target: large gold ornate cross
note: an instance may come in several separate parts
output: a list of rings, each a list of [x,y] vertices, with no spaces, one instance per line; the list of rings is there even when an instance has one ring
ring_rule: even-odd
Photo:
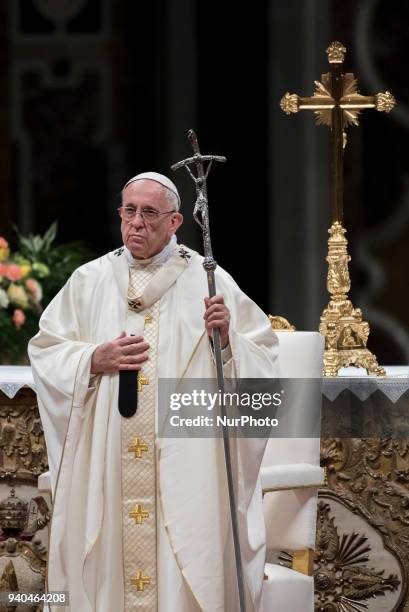
[[[319,330],[325,337],[324,376],[335,376],[340,368],[352,365],[365,368],[369,374],[385,375],[384,369],[378,365],[377,359],[366,347],[369,334],[369,324],[362,319],[362,311],[358,308],[354,308],[348,297],[350,289],[350,279],[348,265],[350,258],[347,249],[346,231],[342,225],[343,209],[343,156],[346,143],[346,128],[351,125],[358,125],[358,116],[363,109],[374,108],[379,111],[390,112],[395,104],[394,96],[388,91],[371,96],[364,96],[359,93],[356,79],[352,73],[341,73],[346,49],[340,42],[332,42],[327,50],[330,67],[330,72],[322,75],[321,81],[315,81],[316,89],[311,97],[301,97],[295,94],[286,93],[282,99],[280,105],[283,111],[288,114],[304,110],[313,110],[317,117],[317,123],[329,126],[331,137],[331,202],[332,224],[329,230],[329,239],[327,287],[331,297],[328,306],[322,313]]]
[[[351,125],[358,126],[358,117],[361,111],[368,108],[374,108],[379,111],[390,112],[395,105],[395,97],[388,91],[371,96],[364,96],[359,93],[357,81],[353,73],[342,73],[342,67],[346,50],[340,42],[332,42],[327,51],[330,68],[330,72],[322,75],[321,81],[315,81],[316,90],[311,97],[301,97],[295,94],[286,93],[279,104],[286,114],[295,113],[301,110],[312,110],[317,116],[317,124],[323,124],[329,126],[331,130],[331,200],[332,222],[338,221],[342,223],[343,211],[343,153],[346,143],[346,128]]]

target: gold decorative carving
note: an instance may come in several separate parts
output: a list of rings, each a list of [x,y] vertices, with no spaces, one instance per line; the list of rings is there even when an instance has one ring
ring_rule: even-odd
[[[31,499],[30,503],[22,500],[16,494],[15,489],[11,489],[10,495],[0,502],[0,526],[4,533],[12,533],[23,532],[24,536],[32,535],[38,530],[46,526],[50,518],[50,514],[48,506],[44,498],[41,495]]]
[[[327,488],[319,491],[320,498],[336,499],[354,513],[359,515],[381,536],[385,549],[389,550],[402,568],[399,602],[390,612],[407,612],[409,608],[408,580],[409,568],[409,440],[399,439],[378,439],[372,438],[364,439],[337,438],[337,439],[321,439],[321,465],[327,469]],[[331,539],[331,529],[326,522],[325,528],[318,528],[317,551],[322,548],[320,538],[326,537]],[[348,527],[343,525],[342,529],[346,531]],[[326,520],[322,514],[320,521]]]
[[[17,578],[14,566],[11,560],[6,565],[4,570],[0,578],[0,592],[7,591],[14,591],[14,592],[18,591],[18,585]]]
[[[298,102],[299,104],[299,97],[295,94],[290,94],[288,91],[282,98],[280,102],[280,106],[283,111],[287,114],[296,113],[299,111]]]
[[[318,505],[317,538],[315,561],[315,590],[316,594],[315,605],[316,612],[322,611],[345,612],[362,612],[369,609],[367,605],[369,601],[388,592],[397,590],[401,584],[396,574],[385,575],[385,570],[375,570],[370,564],[370,556],[371,548],[368,544],[368,539],[364,534],[352,533],[344,533],[340,535],[334,519],[331,515],[329,505],[321,501]]]
[[[355,495],[359,495],[361,501],[372,514],[377,513],[377,522],[390,529],[396,530],[398,524],[401,538],[409,540],[409,440],[367,438],[369,439],[346,439],[322,440],[321,463],[327,467],[328,486],[336,491],[341,490],[351,498]],[[407,554],[409,562],[409,550]]]
[[[49,521],[50,515],[49,507],[43,497],[35,497],[28,501],[19,498],[14,489],[11,489],[9,496],[0,502],[0,591],[5,590],[26,592],[35,590],[39,591],[44,589],[47,551],[39,539],[33,539],[37,532],[45,527]],[[13,606],[10,610],[14,610]]]
[[[38,494],[37,483],[39,475],[48,470],[47,453],[41,421],[39,415],[35,393],[29,388],[23,388],[11,399],[0,392],[0,554],[0,590],[7,590],[24,592],[44,590],[47,551],[44,545],[47,541],[47,533],[41,530],[46,527],[50,519],[50,509],[44,497]],[[18,493],[20,485],[24,485],[25,499],[20,498]],[[26,609],[40,611],[41,606],[31,606]],[[15,605],[4,610],[15,610]]]
[[[269,321],[270,319],[271,326],[273,330],[288,331],[295,331],[295,326],[289,323],[289,321],[283,317],[279,316],[268,315]]]
[[[0,478],[6,482],[17,481],[36,484],[39,475],[48,469],[47,453],[43,430],[37,407],[35,395],[30,389],[22,388],[13,400],[0,393]]]
[[[387,92],[376,94],[376,110],[383,112],[389,113],[393,109],[396,104],[396,99],[389,91],[385,91]]]
[[[15,495],[15,490],[11,489],[10,496],[0,503],[0,524],[3,530],[15,530],[22,531],[25,526],[27,517],[28,503],[21,500]]]
[[[328,61],[331,63],[343,63],[346,50],[342,43],[337,41],[333,41],[329,46],[326,51],[328,55]]]
[[[46,549],[42,546],[40,542],[36,540],[33,544],[14,538],[8,538],[7,540],[0,542],[0,561],[2,557],[23,557],[27,562],[33,572],[40,574],[43,579],[45,578],[46,570]],[[21,589],[22,580],[18,580],[18,576],[16,577]]]
[[[332,125],[332,110],[334,106],[333,100],[330,92],[331,84],[330,80],[331,76],[329,72],[321,76],[321,81],[314,81],[315,86],[315,90],[313,94],[314,101],[321,100],[323,108],[315,111],[315,106],[312,108],[316,117],[316,124],[330,126]]]
[[[385,370],[378,365],[376,357],[366,347],[369,334],[369,324],[362,320],[362,313],[360,309],[354,308],[347,295],[351,287],[348,266],[350,257],[347,251],[347,240],[345,236],[346,231],[340,222],[334,222],[329,231],[330,237],[328,241],[329,252],[327,259],[328,264],[327,287],[331,297],[329,304],[321,315],[319,331],[325,337],[324,376],[336,376],[339,368],[351,365],[366,368],[368,373],[376,376],[385,375]]]

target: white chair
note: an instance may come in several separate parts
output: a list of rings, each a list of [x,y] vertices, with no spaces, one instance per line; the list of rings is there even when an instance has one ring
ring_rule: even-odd
[[[261,479],[263,491],[263,502],[267,536],[267,559],[261,608],[262,612],[314,612],[314,603],[313,561],[315,542],[317,499],[317,489],[324,483],[324,470],[319,466],[320,452],[319,438],[297,438],[272,438],[268,441],[261,469]],[[284,378],[321,378],[323,361],[324,339],[319,333],[305,332],[277,332],[280,346],[279,358],[280,376]],[[303,406],[302,389],[300,389],[300,398],[292,397],[291,408],[295,407],[296,414]],[[286,565],[280,565],[279,555],[281,550],[285,552],[281,557],[287,560]]]

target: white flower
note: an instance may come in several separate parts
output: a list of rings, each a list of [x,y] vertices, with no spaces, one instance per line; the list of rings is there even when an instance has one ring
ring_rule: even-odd
[[[28,299],[27,294],[23,287],[19,285],[12,283],[9,287],[7,292],[9,301],[13,304],[24,309],[28,307]]]
[[[8,307],[9,301],[6,291],[4,289],[0,288],[0,308],[4,308],[4,309]]]

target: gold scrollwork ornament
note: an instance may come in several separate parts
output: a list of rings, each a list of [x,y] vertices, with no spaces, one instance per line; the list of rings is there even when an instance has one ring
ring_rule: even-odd
[[[328,251],[327,260],[328,264],[327,287],[331,297],[328,305],[321,315],[320,326],[320,332],[325,338],[324,367],[324,376],[336,376],[341,367],[353,366],[365,368],[369,374],[379,376],[385,375],[384,369],[380,367],[374,354],[369,351],[366,347],[370,329],[368,323],[362,320],[362,311],[358,308],[354,308],[347,295],[351,287],[348,265],[350,258],[347,249],[346,231],[340,222],[335,221],[329,230]]]

